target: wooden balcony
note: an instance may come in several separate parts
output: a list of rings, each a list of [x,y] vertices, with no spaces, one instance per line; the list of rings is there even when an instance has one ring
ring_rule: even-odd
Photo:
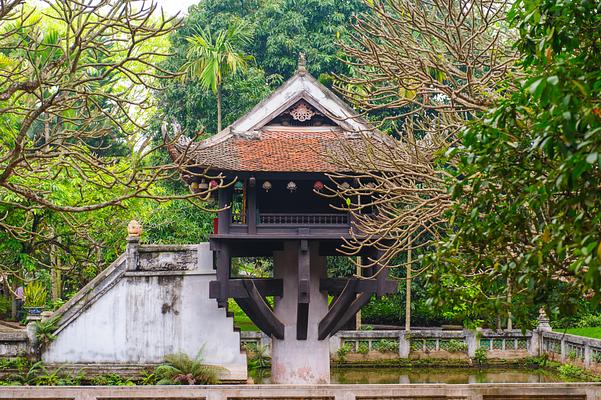
[[[255,218],[246,218],[245,223],[241,223],[242,219],[237,216],[224,214],[226,221],[220,219],[218,225],[218,232],[212,237],[219,238],[230,238],[234,239],[241,238],[278,238],[283,239],[287,238],[294,239],[298,238],[337,239],[348,236],[350,226],[349,215],[345,213],[314,214],[302,213],[257,213]]]
[[[336,214],[302,214],[296,213],[286,214],[262,213],[258,215],[258,225],[301,226],[314,226],[335,225],[348,227],[348,214],[344,214],[340,213]]]

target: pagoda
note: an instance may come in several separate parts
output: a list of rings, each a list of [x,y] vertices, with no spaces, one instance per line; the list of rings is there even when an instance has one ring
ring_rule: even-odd
[[[245,115],[211,138],[198,142],[179,140],[169,143],[169,151],[173,158],[185,158],[190,167],[183,179],[196,191],[216,186],[219,210],[213,233],[210,237],[217,279],[210,284],[210,297],[215,299],[220,307],[226,307],[229,299],[233,299],[259,328],[272,339],[272,379],[274,383],[330,383],[329,338],[347,324],[375,293],[379,296],[396,291],[396,283],[387,279],[387,268],[382,268],[376,278],[348,277],[327,277],[326,256],[341,256],[338,250],[348,236],[352,225],[351,216],[341,203],[320,193],[329,182],[328,173],[341,172],[330,156],[351,146],[357,149],[364,145],[362,133],[381,134],[339,98],[307,72],[302,55],[297,72],[279,88]],[[273,257],[273,276],[268,278],[246,275],[232,275],[232,259],[238,257]],[[366,248],[356,256],[376,261],[379,257],[378,249]],[[374,268],[363,275],[373,276]],[[353,184],[352,180],[341,184]]]

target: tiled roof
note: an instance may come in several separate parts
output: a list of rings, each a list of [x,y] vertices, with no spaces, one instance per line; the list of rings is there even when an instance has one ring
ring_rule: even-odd
[[[186,157],[194,164],[215,170],[232,171],[306,172],[331,172],[340,171],[339,167],[331,163],[331,155],[343,152],[351,145],[356,152],[363,145],[363,141],[360,137],[348,135],[339,129],[315,129],[299,127],[294,128],[286,127],[279,128],[272,127],[247,135],[226,135],[220,138],[216,137],[203,142],[193,143],[185,151],[184,144],[175,145],[178,152],[187,151]]]

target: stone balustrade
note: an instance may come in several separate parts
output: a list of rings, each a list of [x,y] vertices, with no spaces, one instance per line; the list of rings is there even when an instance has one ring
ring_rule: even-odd
[[[484,329],[475,331],[465,330],[450,331],[433,329],[429,330],[423,330],[413,330],[409,333],[402,330],[375,330],[353,331],[340,331],[330,338],[330,353],[333,358],[342,346],[347,346],[350,352],[363,352],[380,351],[384,347],[388,352],[392,348],[396,348],[396,355],[400,358],[420,358],[424,357],[441,358],[457,358],[450,355],[474,357],[478,346],[488,351],[488,358],[517,358],[538,355],[538,347],[532,344],[532,332],[517,330],[507,330],[499,331]],[[244,345],[249,343],[256,344],[269,345],[270,339],[266,336],[259,332],[241,332],[241,339]]]
[[[601,396],[601,384],[583,383],[547,383],[545,384],[419,384],[355,385],[227,385],[205,386],[152,386],[130,387],[8,387],[0,389],[0,399],[26,399],[30,400],[47,399],[59,400],[154,399],[166,399],[224,400],[251,399],[288,400],[292,399],[363,400],[388,400],[392,399],[419,400],[531,400],[598,400]]]

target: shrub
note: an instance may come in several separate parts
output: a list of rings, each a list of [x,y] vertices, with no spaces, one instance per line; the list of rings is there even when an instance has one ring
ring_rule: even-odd
[[[383,353],[390,352],[398,352],[398,342],[394,340],[384,339],[379,339],[381,340],[374,341],[372,345],[373,349]]]
[[[103,374],[105,375],[100,375],[92,377],[90,381],[93,385],[106,386],[135,386],[135,383],[131,379],[115,374]]]
[[[257,351],[257,349],[258,343],[254,342],[245,342],[243,346],[245,351],[248,353],[252,353]]]
[[[30,365],[29,360],[25,357],[15,357],[13,358],[0,358],[0,370],[15,369],[23,371],[28,369]]]
[[[447,351],[454,353],[462,352],[466,352],[467,350],[467,345],[468,344],[463,341],[452,339],[448,341],[447,346]]]
[[[586,375],[585,371],[578,367],[570,364],[564,364],[558,367],[558,369],[559,373],[564,376],[574,378],[580,378]]]
[[[601,327],[601,314],[585,314],[580,318],[576,324],[576,327],[580,328],[597,327]]]
[[[346,342],[348,343],[345,343],[338,349],[336,353],[337,359],[338,361],[343,362],[346,360],[346,356],[351,352],[353,348],[353,344]]]
[[[360,354],[367,354],[369,351],[369,343],[365,341],[361,341],[358,346],[357,351]]]
[[[260,368],[267,368],[271,363],[271,358],[270,354],[269,347],[265,345],[253,343],[254,350],[251,351],[249,355],[249,366],[251,369]]]
[[[599,352],[593,352],[591,358],[592,361],[596,363],[601,363],[601,353]]]
[[[45,348],[48,344],[56,339],[54,332],[57,330],[60,317],[56,316],[42,321],[37,321],[35,324],[35,335],[38,342],[38,346],[40,349]]]
[[[0,296],[0,315],[6,315],[10,312],[12,307],[12,300],[4,296]]]
[[[157,384],[185,385],[206,384],[216,384],[220,382],[218,378],[221,368],[218,367],[205,365],[201,356],[201,351],[193,360],[186,353],[178,353],[165,356],[165,363],[157,367],[154,372],[157,378]]]
[[[535,357],[531,357],[526,360],[526,365],[543,368],[547,367],[547,365],[549,360],[549,356],[546,352],[540,356]]]
[[[483,366],[487,361],[488,360],[487,355],[487,350],[481,347],[480,347],[476,349],[474,359],[477,363],[479,366]]]
[[[47,295],[47,291],[41,282],[37,281],[33,281],[28,284],[23,290],[24,295],[25,299],[25,307],[41,307],[45,306],[46,302]]]

